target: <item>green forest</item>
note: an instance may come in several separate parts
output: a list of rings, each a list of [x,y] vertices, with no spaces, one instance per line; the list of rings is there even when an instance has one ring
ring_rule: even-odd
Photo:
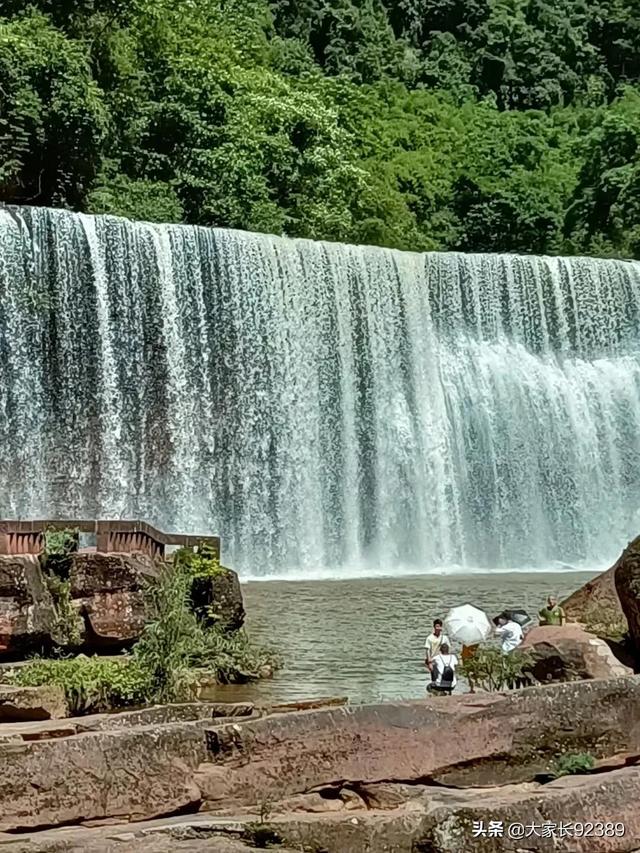
[[[147,220],[231,227],[293,236],[371,244],[413,250],[455,250],[640,257],[640,0],[32,0],[0,0],[0,201],[11,204],[56,206]]]

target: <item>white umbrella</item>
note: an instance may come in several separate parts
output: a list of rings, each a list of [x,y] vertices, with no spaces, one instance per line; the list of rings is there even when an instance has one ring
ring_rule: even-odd
[[[450,610],[444,622],[444,629],[450,639],[454,639],[466,645],[473,645],[481,642],[489,638],[493,631],[493,626],[488,617],[483,611],[471,605],[465,605],[455,607]]]

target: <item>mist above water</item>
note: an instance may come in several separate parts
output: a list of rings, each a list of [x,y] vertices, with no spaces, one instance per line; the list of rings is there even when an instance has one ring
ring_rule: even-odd
[[[640,525],[640,264],[607,260],[407,253],[196,227],[152,225],[43,209],[0,212],[0,517],[141,517],[169,531],[221,533],[225,560],[248,575],[323,575],[597,565],[609,564]]]

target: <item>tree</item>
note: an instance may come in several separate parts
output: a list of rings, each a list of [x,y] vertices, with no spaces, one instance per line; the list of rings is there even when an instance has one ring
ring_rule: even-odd
[[[573,197],[565,216],[564,229],[575,250],[638,257],[640,249],[640,92],[628,89],[610,108],[599,112],[595,124],[580,147],[582,165]]]
[[[8,22],[0,19],[0,192],[4,201],[48,205],[65,205],[82,209],[87,191],[100,167],[102,142],[106,129],[107,117],[101,92],[92,79],[87,55],[80,44],[69,41],[42,16],[36,13]]]

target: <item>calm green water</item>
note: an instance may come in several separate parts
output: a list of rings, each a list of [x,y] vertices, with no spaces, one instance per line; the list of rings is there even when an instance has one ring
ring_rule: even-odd
[[[353,703],[398,698],[416,698],[424,695],[426,681],[423,652],[424,640],[434,618],[445,616],[449,607],[469,602],[494,615],[505,607],[523,607],[533,614],[537,613],[549,592],[564,598],[598,572],[532,573],[522,572],[463,575],[426,575],[415,577],[370,578],[345,580],[252,582],[244,585],[248,630],[254,638],[277,646],[286,659],[285,668],[272,679],[257,685],[225,689],[226,699],[275,699],[279,701],[334,695],[348,696]]]

